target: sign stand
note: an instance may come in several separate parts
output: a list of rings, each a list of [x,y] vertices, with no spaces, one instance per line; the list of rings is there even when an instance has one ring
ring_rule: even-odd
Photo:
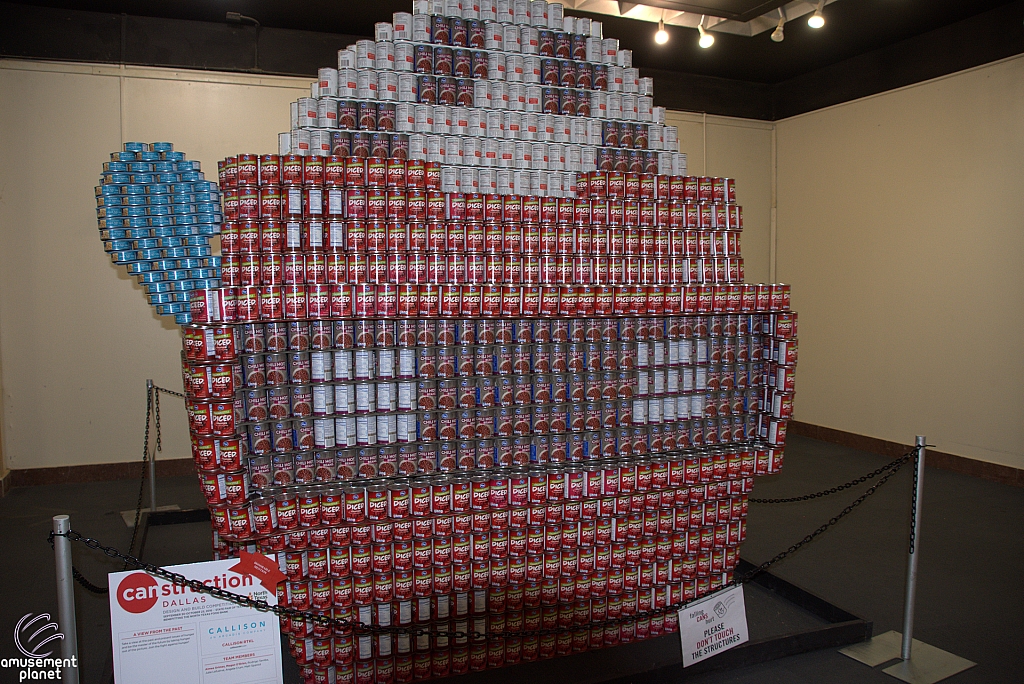
[[[911,542],[908,558],[903,632],[889,631],[862,643],[843,648],[839,652],[873,668],[896,659],[899,661],[881,670],[887,674],[910,684],[933,684],[974,666],[973,662],[912,638],[918,569],[917,546],[920,539],[920,530],[926,438],[918,435],[915,442],[917,449],[914,465],[914,495],[912,509]]]

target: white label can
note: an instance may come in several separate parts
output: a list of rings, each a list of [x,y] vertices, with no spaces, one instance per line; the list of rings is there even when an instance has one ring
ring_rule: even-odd
[[[562,31],[564,24],[564,6],[560,3],[549,3],[547,7],[547,28],[558,31]]]
[[[474,168],[464,168],[459,169],[459,192],[468,193],[472,193],[479,192],[477,170]]]
[[[495,21],[487,21],[484,26],[485,36],[485,49],[492,51],[500,51],[504,49],[503,42],[504,30],[502,24]]]
[[[380,70],[395,70],[395,44],[391,41],[379,41],[375,43],[374,53],[375,55],[374,68]]]
[[[506,58],[506,69],[505,80],[511,83],[519,83],[523,81],[524,63],[524,59],[522,55],[518,54],[509,54]]]
[[[349,69],[355,68],[355,51],[348,48],[338,50],[337,57],[338,55],[338,70]]]
[[[413,14],[412,23],[412,42],[430,43],[430,18],[429,14],[422,14],[417,12]]]
[[[472,137],[466,137],[462,139],[463,163],[472,166],[479,166],[481,162],[481,139]]]
[[[530,23],[536,27],[548,27],[549,8],[547,0],[532,0],[530,4]]]
[[[492,138],[484,138],[482,141],[482,149],[481,162],[483,166],[490,167],[497,166],[500,153],[499,146],[499,141]]]
[[[394,41],[394,26],[388,22],[377,22],[374,27],[375,29],[375,41]]]
[[[495,173],[493,169],[481,168],[478,173],[478,182],[479,192],[490,194],[496,193],[496,186]]]
[[[488,59],[488,77],[494,81],[503,81],[506,77],[506,55],[502,52],[489,52],[487,57]]]
[[[522,115],[521,130],[521,138],[528,141],[533,141],[537,139],[538,121],[538,115],[534,113],[530,112]]]
[[[520,52],[524,54],[535,55],[539,53],[539,29],[535,26],[520,26]]]
[[[537,85],[528,85],[526,88],[526,94],[525,111],[538,113],[542,111],[542,95],[543,89]]]
[[[416,74],[412,73],[398,73],[398,101],[406,103],[415,103],[417,99],[418,78]]]
[[[343,98],[352,98],[356,96],[357,89],[358,85],[357,80],[357,71],[353,68],[348,68],[344,69],[340,69],[338,73],[338,97]]]
[[[360,40],[356,42],[356,69],[371,69],[375,68],[375,45],[374,41],[368,40]]]
[[[397,41],[409,41],[413,39],[412,27],[413,21],[413,14],[405,12],[395,12],[393,15],[393,36],[391,39]]]
[[[479,19],[491,21],[495,20],[497,11],[497,5],[496,0],[479,0]]]
[[[396,101],[398,98],[399,87],[398,82],[398,74],[393,71],[377,71],[377,92],[379,100],[390,101]]]
[[[515,52],[520,52],[520,31],[518,26],[514,25],[503,25],[503,39],[504,51],[508,53]]]
[[[325,67],[318,70],[318,78],[319,84],[318,89],[321,96],[336,97],[338,84],[338,70],[330,67]]]
[[[396,42],[394,54],[395,58],[395,63],[394,67],[397,72],[410,72],[414,71],[414,47],[411,43],[403,42]]]
[[[482,136],[486,135],[486,123],[485,110],[477,108],[472,108],[467,110],[467,134],[473,136]]]
[[[337,128],[338,124],[337,111],[337,100],[325,97],[318,100],[317,111],[317,126],[321,128]]]

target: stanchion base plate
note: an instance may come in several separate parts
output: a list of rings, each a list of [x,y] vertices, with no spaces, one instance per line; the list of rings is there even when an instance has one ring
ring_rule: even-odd
[[[900,660],[881,671],[908,684],[933,684],[974,666],[976,663],[915,639],[912,642],[911,660],[905,661]],[[872,667],[900,658],[902,635],[895,631],[890,631],[875,637],[868,641],[840,649],[840,653]]]
[[[134,509],[130,510],[119,512],[126,526],[130,528],[134,526],[136,511]],[[177,511],[181,510],[179,505],[175,504],[170,505],[160,506],[156,508],[157,512],[170,511]],[[144,523],[145,515],[149,513],[151,510],[147,507],[141,510],[140,523]]]

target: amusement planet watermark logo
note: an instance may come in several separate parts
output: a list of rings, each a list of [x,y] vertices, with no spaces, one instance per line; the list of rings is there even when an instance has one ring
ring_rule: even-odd
[[[66,668],[78,668],[77,657],[66,658],[54,657],[55,642],[62,641],[64,637],[56,622],[52,621],[48,613],[35,614],[27,613],[16,624],[13,636],[14,643],[21,656],[17,657],[0,659],[0,668],[7,670],[11,669],[19,671],[18,682],[46,680],[56,681],[61,679],[61,671]]]

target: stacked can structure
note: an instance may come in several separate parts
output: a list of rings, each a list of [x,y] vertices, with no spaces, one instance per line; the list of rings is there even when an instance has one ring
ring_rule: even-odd
[[[643,618],[606,628],[589,623],[649,610],[705,593],[729,580],[744,533],[745,502],[754,475],[778,471],[792,400],[797,327],[786,286],[742,284],[738,255],[739,210],[731,181],[593,172],[579,176],[579,198],[555,201],[551,225],[521,213],[535,198],[468,196],[434,191],[437,215],[419,225],[406,214],[377,222],[355,219],[330,227],[330,188],[367,193],[370,164],[409,176],[411,163],[397,160],[324,159],[342,172],[340,185],[271,182],[292,159],[241,154],[223,165],[223,184],[248,196],[300,194],[302,213],[281,208],[274,219],[255,214],[288,202],[258,202],[255,210],[229,207],[222,241],[225,287],[195,294],[195,316],[208,324],[185,327],[184,374],[196,462],[218,535],[218,553],[231,554],[241,543],[276,556],[290,580],[280,588],[286,604],[377,625],[431,625],[437,629],[506,632],[552,626],[572,628],[557,636],[466,641],[328,632],[306,620],[282,625],[309,681],[410,681],[621,643],[675,630],[672,618]],[[512,254],[578,264],[567,270],[485,268],[476,282],[445,269],[460,256],[502,260]],[[488,230],[485,222],[456,220],[490,199],[501,240],[474,252],[450,236]],[[358,265],[377,256],[434,259],[446,268],[398,271]],[[693,267],[670,267],[664,287],[642,263],[658,260],[658,245]],[[637,218],[593,222],[594,206],[638,204]],[[639,187],[652,188],[653,226],[639,227]],[[550,255],[522,244],[526,233],[554,233]],[[293,174],[321,173],[321,165],[300,159]],[[440,236],[419,246],[410,241],[421,233]]]
[[[595,170],[686,175],[686,156],[679,153],[676,127],[665,125],[665,109],[653,106],[653,82],[632,67],[632,51],[618,49],[618,40],[603,38],[601,22],[564,16],[560,3],[499,1],[475,3],[414,2],[413,13],[395,13],[392,23],[377,23],[375,40],[363,40],[338,52],[338,67],[322,68],[309,96],[291,104],[291,132],[281,134],[279,154],[322,156],[392,157],[444,163],[444,191],[572,197],[575,173]]]
[[[793,398],[798,329],[786,285],[745,284],[740,244],[742,213],[732,179],[687,176],[674,131],[650,100],[652,88],[596,22],[563,16],[562,7],[539,0],[415,1],[412,12],[378,25],[376,38],[339,52],[339,69],[322,69],[312,97],[296,103],[279,154],[238,154],[218,167],[224,205],[220,286],[194,290],[184,338],[183,371],[195,463],[213,519],[215,554],[227,558],[243,548],[275,556],[288,579],[278,587],[281,604],[375,627],[430,628],[422,634],[328,627],[305,618],[281,623],[306,682],[410,682],[624,643],[676,631],[675,614],[655,610],[706,594],[730,581],[745,534],[746,503],[755,476],[780,469]]]
[[[173,315],[178,324],[190,323],[189,294],[192,290],[219,287],[219,258],[211,255],[210,236],[219,234],[222,218],[220,193],[216,183],[205,180],[198,161],[187,160],[183,153],[174,151],[170,143],[150,143],[130,142],[124,144],[124,151],[112,153],[110,162],[104,162],[101,184],[96,187],[97,211],[101,239],[114,264],[124,264],[144,288],[149,302],[160,315]]]

